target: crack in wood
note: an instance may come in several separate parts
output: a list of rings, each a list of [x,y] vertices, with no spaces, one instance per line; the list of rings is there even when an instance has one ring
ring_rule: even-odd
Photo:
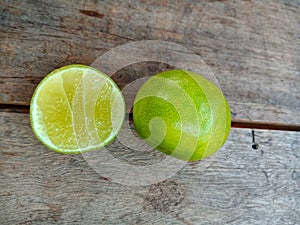
[[[92,10],[84,10],[80,9],[79,12],[82,14],[87,15],[92,17],[103,18],[104,14],[102,14]]]
[[[236,128],[257,129],[272,130],[293,131],[300,131],[300,124],[286,124],[282,123],[254,121],[248,120],[232,119],[231,126],[232,128]],[[30,108],[27,104],[23,103],[18,104],[0,103],[0,112],[24,113],[27,114],[30,112]],[[132,120],[132,112],[129,113],[129,119]]]

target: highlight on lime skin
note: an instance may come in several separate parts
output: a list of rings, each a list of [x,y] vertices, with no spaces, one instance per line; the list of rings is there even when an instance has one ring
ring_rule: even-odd
[[[222,147],[226,140],[230,131],[231,121],[230,110],[226,99],[216,85],[198,74],[189,71],[179,70],[171,70],[157,74],[145,82],[138,92],[135,99],[133,110],[133,117],[134,125],[138,133],[149,145],[166,154],[185,161],[197,161],[209,157]]]
[[[91,67],[76,64],[63,67],[54,71],[44,78],[37,87],[33,95],[30,106],[30,118],[33,131],[39,140],[49,148],[55,151],[66,154],[74,154],[101,148],[109,143],[115,138],[122,126],[125,116],[125,104],[123,96],[120,90],[113,80],[103,73]]]

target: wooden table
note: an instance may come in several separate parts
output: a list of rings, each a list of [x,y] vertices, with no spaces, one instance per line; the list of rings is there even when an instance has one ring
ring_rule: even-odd
[[[187,164],[171,177],[160,182],[146,186],[129,186],[120,184],[109,177],[102,176],[90,167],[82,155],[61,155],[48,150],[36,139],[31,130],[28,112],[29,103],[34,89],[44,76],[54,69],[72,63],[90,64],[98,57],[112,48],[133,41],[153,39],[173,42],[185,47],[202,57],[215,74],[230,105],[234,121],[242,120],[257,127],[257,121],[264,122],[259,128],[268,128],[265,122],[273,124],[275,130],[279,123],[294,130],[300,129],[300,0],[194,1],[190,0],[178,1],[165,0],[155,1],[117,1],[106,0],[102,1],[26,0],[1,0],[0,5],[1,38],[0,81],[0,101],[1,105],[0,120],[0,224],[7,224],[269,224],[300,224],[300,132],[293,131],[255,130],[259,150],[252,149],[252,129],[232,128],[228,141],[205,170],[199,169],[200,163]],[[112,76],[120,87],[140,77],[151,75],[169,68],[169,65],[153,62],[130,65]],[[145,165],[153,160],[147,153],[130,151],[115,141],[111,146],[115,157],[137,166]]]

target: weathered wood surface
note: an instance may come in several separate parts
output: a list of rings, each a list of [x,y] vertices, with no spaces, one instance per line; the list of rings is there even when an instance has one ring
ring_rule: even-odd
[[[264,131],[256,131],[256,138],[260,145],[259,150],[252,150],[251,145],[251,130],[243,129],[233,129],[228,140],[225,145],[218,153],[208,168],[203,171],[199,169],[199,163],[188,164],[173,176],[159,183],[141,187],[127,186],[112,182],[109,177],[104,178],[91,168],[81,155],[63,155],[52,152],[39,143],[31,131],[28,114],[0,113],[0,218],[1,224],[143,224],[266,224],[291,225],[300,223],[300,132]],[[132,153],[128,151],[118,143],[111,143],[116,150],[118,145],[123,150],[113,155],[138,166],[137,162],[131,159],[141,152]],[[148,152],[144,158],[139,155],[139,162],[149,163]]]
[[[299,38],[300,4],[299,0],[295,0],[203,1],[169,1],[165,0],[157,1],[113,1],[109,0],[101,1],[69,1],[59,0],[51,1],[41,0],[37,1],[21,0],[12,1],[4,0],[0,2],[1,21],[0,32],[1,47],[0,70],[0,102],[5,103],[28,104],[34,89],[39,81],[48,73],[54,69],[67,64],[76,63],[90,64],[99,56],[112,48],[130,41],[150,39],[171,41],[186,47],[202,57],[215,73],[230,104],[233,117],[239,119],[273,121],[285,123],[300,123],[300,118],[300,45]],[[134,79],[143,75],[153,74],[160,70],[152,65],[141,66],[137,65],[124,70],[116,81],[122,85],[127,78]]]
[[[0,103],[28,105],[32,94],[39,81],[52,70],[61,66],[73,63],[91,64],[96,58],[112,48],[132,41],[152,39],[177,43],[193,51],[202,57],[214,72],[230,104],[233,117],[239,119],[271,121],[300,124],[300,28],[300,0],[196,1],[189,0],[179,1],[128,1],[100,1],[88,0],[84,1],[42,0],[37,1],[3,0],[0,4]],[[63,155],[52,152],[39,143],[31,131],[28,114],[0,112],[0,224],[240,224],[300,224],[300,132],[256,131],[256,139],[260,146],[258,150],[251,149],[251,129],[233,129],[226,144],[211,161],[209,167],[203,171],[200,163],[188,164],[173,176],[161,182],[147,186],[128,186],[116,183],[112,177],[105,177],[92,169],[82,155]],[[121,161],[137,166],[147,165],[161,161],[165,157],[156,151],[132,151],[115,140],[109,147],[110,153]],[[137,78],[151,75],[172,67],[161,63],[148,62],[127,66],[112,76],[121,88]]]

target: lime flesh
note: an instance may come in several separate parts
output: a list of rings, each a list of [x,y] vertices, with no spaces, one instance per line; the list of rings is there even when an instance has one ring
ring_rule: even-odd
[[[55,151],[66,154],[74,154],[101,148],[113,140],[119,131],[123,123],[125,116],[125,103],[121,92],[115,83],[105,74],[91,67],[76,64],[63,67],[52,72],[42,80],[36,89],[33,95],[30,106],[30,116],[32,129],[39,140],[49,148]]]

